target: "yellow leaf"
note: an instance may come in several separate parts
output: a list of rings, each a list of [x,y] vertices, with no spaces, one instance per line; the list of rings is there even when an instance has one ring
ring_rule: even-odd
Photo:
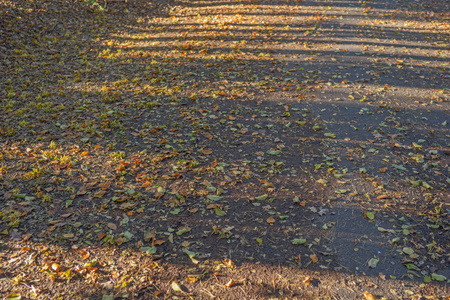
[[[365,292],[363,293],[365,300],[376,300],[378,299],[377,296],[374,295],[368,292]]]

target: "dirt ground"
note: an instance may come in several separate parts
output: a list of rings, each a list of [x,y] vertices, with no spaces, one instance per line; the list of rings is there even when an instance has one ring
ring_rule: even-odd
[[[449,125],[450,71],[450,3],[446,1],[352,1],[186,0],[16,1],[0,0],[0,296],[6,299],[438,299],[450,299],[450,193],[450,138]]]

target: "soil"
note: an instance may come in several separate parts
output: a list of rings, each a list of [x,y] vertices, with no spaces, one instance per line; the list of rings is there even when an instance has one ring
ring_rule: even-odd
[[[449,49],[449,1],[297,1],[246,0],[242,1],[117,1],[0,1],[0,248],[0,296],[7,299],[450,299],[450,217]]]

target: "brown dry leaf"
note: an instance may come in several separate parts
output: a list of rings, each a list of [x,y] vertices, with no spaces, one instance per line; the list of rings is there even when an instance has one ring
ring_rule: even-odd
[[[198,210],[198,208],[195,208],[187,210],[191,213],[196,213]]]
[[[379,172],[382,173],[386,172],[388,168],[386,167],[385,168],[381,168],[380,167]]]
[[[165,240],[153,240],[152,245],[152,247],[155,246],[161,245],[165,243]]]
[[[275,223],[275,218],[274,220],[273,216],[268,217],[266,221],[268,222],[267,223],[271,225]]]
[[[236,282],[232,279],[230,279],[230,281],[224,285],[224,286],[228,288],[232,287],[235,283]]]
[[[379,200],[384,199],[389,199],[390,197],[388,195],[384,194],[382,195],[377,196],[376,200],[377,199]]]
[[[213,151],[211,150],[203,149],[202,152],[204,155],[208,155],[213,153]]]
[[[156,229],[153,229],[150,233],[144,236],[144,241],[148,242],[149,241],[152,239],[154,239],[156,236]]]
[[[222,206],[218,204],[209,204],[207,207],[207,209],[214,209],[219,208]]]
[[[117,225],[113,223],[109,223],[107,224],[108,228],[110,228],[112,230],[116,230],[117,229]]]
[[[318,258],[316,254],[312,254],[311,256],[310,254],[310,258],[313,263],[314,263],[318,262]]]
[[[112,277],[115,278],[119,278],[120,276],[120,275],[117,271],[113,271],[111,274]]]
[[[98,241],[101,241],[106,235],[106,233],[100,233],[98,236]]]
[[[30,233],[22,235],[23,242],[24,241],[26,241],[30,239],[32,235],[32,233]]]
[[[214,168],[218,165],[217,159],[216,159],[211,163],[211,167]]]
[[[116,244],[120,246],[122,243],[123,245],[124,240],[121,236],[120,238],[116,239]]]
[[[305,207],[306,203],[305,201],[301,201],[300,204],[300,206]]]
[[[365,300],[377,300],[378,298],[378,297],[368,292],[365,292],[363,293]]]
[[[188,246],[192,243],[188,241],[183,241],[181,244],[181,246],[185,248],[190,247]]]
[[[98,187],[104,189],[106,189],[110,187],[110,184],[106,183],[102,183],[98,184]]]
[[[82,250],[81,251],[81,258],[85,260],[86,260],[90,257],[90,253],[86,251]]]
[[[74,237],[74,233],[66,233],[68,234],[63,234],[63,237],[66,239],[70,239]]]
[[[96,198],[100,198],[104,196],[106,192],[107,191],[102,190],[97,192],[95,192],[93,197]]]
[[[154,196],[155,196],[156,199],[158,199],[164,196],[165,193],[157,192],[156,192]]]

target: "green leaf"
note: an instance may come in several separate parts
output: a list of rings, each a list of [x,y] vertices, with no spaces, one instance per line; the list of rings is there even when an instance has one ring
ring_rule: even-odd
[[[4,299],[7,300],[20,300],[22,299],[21,295],[17,294],[10,294]]]
[[[263,201],[269,196],[266,194],[263,195],[255,197],[255,200],[262,201]]]
[[[429,189],[433,189],[433,187],[426,182],[424,181],[422,181],[422,185],[426,188]]]
[[[422,181],[420,180],[414,181],[410,180],[409,183],[410,181],[411,185],[415,186],[415,187],[419,186]]]
[[[369,220],[374,220],[374,213],[371,212],[367,212],[366,215]]]
[[[218,207],[214,209],[217,216],[224,216],[225,214],[225,212],[220,208]]]
[[[270,155],[279,155],[281,152],[281,150],[277,150],[273,151],[269,150],[266,152]]]
[[[322,129],[323,128],[319,125],[315,124],[312,128],[314,129],[312,130],[318,131]]]
[[[324,136],[331,138],[336,138],[336,135],[332,133],[325,133]]]
[[[412,248],[408,247],[404,247],[403,250],[403,252],[409,255],[414,254],[414,250]]]
[[[408,270],[414,270],[419,271],[420,269],[418,267],[411,263],[406,264],[404,265],[406,266]]]
[[[368,265],[370,268],[374,268],[376,267],[378,262],[379,262],[379,258],[371,258],[368,263]]]
[[[348,191],[345,189],[339,189],[335,191],[335,193],[340,194],[344,194]]]
[[[187,228],[185,228],[178,230],[176,233],[176,235],[180,236],[181,235],[191,230]]]
[[[157,252],[157,248],[155,247],[141,247],[140,250],[147,253],[151,255],[156,253]]]
[[[194,258],[197,254],[197,253],[190,251],[186,248],[183,248],[182,251],[189,256],[189,257],[194,264],[197,264],[201,261],[199,261]]]
[[[260,246],[263,242],[263,240],[261,238],[256,238],[256,240]]]
[[[294,245],[302,245],[306,243],[306,239],[302,238],[298,239],[294,239],[290,242]]]
[[[222,197],[217,195],[209,195],[205,196],[208,197],[206,198],[212,201],[217,201],[221,199],[222,199]]]
[[[402,165],[400,165],[392,164],[393,167],[399,170],[401,170],[406,171],[407,169]]]
[[[430,276],[425,276],[424,279],[425,284],[426,283],[430,283],[432,280]]]
[[[447,278],[445,276],[434,273],[431,274],[432,279],[433,279],[437,281],[445,281]]]
[[[112,294],[110,295],[104,295],[102,296],[102,300],[114,300],[114,295]]]
[[[177,208],[173,210],[169,213],[176,215],[180,213],[181,211],[181,209],[179,208]]]

